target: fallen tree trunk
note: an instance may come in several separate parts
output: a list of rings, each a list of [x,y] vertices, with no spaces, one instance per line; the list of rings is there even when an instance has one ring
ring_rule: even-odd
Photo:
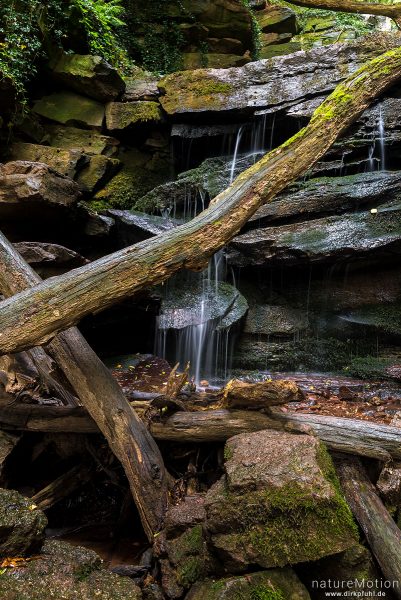
[[[384,16],[393,19],[399,28],[401,25],[401,6],[399,3],[393,4],[384,4],[381,2],[370,2],[350,0],[287,0],[292,4],[308,8],[315,9],[338,11],[357,14],[367,14],[379,16]]]
[[[182,268],[200,269],[205,267],[210,256],[232,239],[260,206],[270,200],[317,161],[360,114],[401,75],[401,48],[397,47],[384,53],[347,78],[316,110],[308,126],[240,175],[229,188],[217,196],[208,208],[188,223],[93,262],[59,277],[52,278],[1,303],[0,320],[0,353],[7,354],[42,344],[59,332],[77,323],[83,316],[104,309],[128,296],[165,280]]]
[[[367,421],[294,413],[282,413],[269,416],[257,411],[231,410],[220,409],[191,412],[177,412],[162,422],[151,422],[150,427],[151,434],[158,440],[182,443],[223,442],[236,434],[267,429],[290,430],[303,432],[307,431],[312,432],[334,450],[346,453],[369,457],[384,461],[391,459],[401,460],[401,428],[378,424]],[[99,433],[98,428],[84,408],[50,407],[13,404],[15,405],[0,405],[0,429],[12,431],[34,431],[60,433]]]
[[[390,585],[388,591],[397,598],[401,600],[401,531],[398,527],[378,496],[361,463],[358,459],[353,458],[338,462],[337,469],[344,494],[351,509],[364,532],[369,545],[383,573]]]
[[[47,350],[61,369],[96,424],[107,440],[110,447],[123,466],[146,534],[151,542],[155,533],[161,528],[167,504],[167,478],[162,457],[154,440],[125,397],[120,387],[104,364],[97,356],[77,329],[72,328],[57,336],[48,344]],[[41,280],[0,232],[0,290],[5,295],[11,295],[37,283]],[[15,409],[13,404],[11,411]]]

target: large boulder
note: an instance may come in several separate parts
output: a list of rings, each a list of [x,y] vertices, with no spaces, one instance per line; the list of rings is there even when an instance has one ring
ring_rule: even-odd
[[[211,281],[207,284],[201,280],[188,282],[178,277],[170,289],[168,295],[162,298],[160,314],[158,321],[158,327],[162,330],[172,329],[180,330],[190,326],[202,325],[213,321],[218,329],[226,329],[241,319],[245,314],[248,308],[247,302],[237,289],[227,283]]]
[[[73,92],[65,91],[61,92],[55,92],[38,100],[34,105],[33,110],[36,114],[61,124],[66,125],[76,125],[100,129],[102,127],[105,111],[103,104],[97,101],[77,94]]]
[[[309,593],[293,571],[288,568],[283,569],[274,569],[250,573],[243,576],[236,576],[220,579],[206,580],[195,584],[185,598],[185,600],[237,600],[241,599],[264,600],[310,600]]]
[[[311,561],[346,550],[356,542],[357,532],[350,510],[341,494],[332,462],[323,444],[315,437],[267,430],[233,437],[227,442],[225,450],[225,474],[207,493],[205,503],[207,516],[206,525],[213,548],[230,572],[243,572],[252,565],[270,568]]]
[[[69,177],[74,178],[80,168],[82,168],[87,161],[86,157],[79,149],[66,150],[54,147],[29,143],[17,142],[12,145],[10,159],[16,161],[24,161],[40,163],[44,163],[61,174]]]
[[[237,266],[277,264],[295,265],[311,262],[331,262],[341,259],[364,256],[390,256],[401,251],[401,206],[398,200],[378,208],[373,214],[370,210],[361,212],[319,219],[277,227],[270,227],[252,230],[235,238],[230,246],[230,261]]]
[[[94,130],[90,130],[73,127],[64,127],[59,125],[49,124],[46,127],[47,139],[51,146],[68,150],[79,150],[89,155],[95,154],[99,154],[111,157],[115,155],[118,151],[119,141],[112,137],[101,134]]]
[[[13,600],[17,598],[29,600],[42,600],[46,598],[54,598],[66,600],[91,600],[95,598],[99,600],[142,600],[141,590],[131,579],[116,574],[102,568],[102,562],[96,552],[80,547],[76,547],[64,542],[52,540],[46,542],[40,555],[20,567],[10,568],[5,571],[0,578],[0,597],[4,600]]]
[[[161,114],[159,104],[153,101],[136,101],[132,102],[111,102],[106,105],[106,125],[108,130],[124,130],[131,126],[138,125],[151,121],[156,122],[161,120]]]
[[[75,91],[95,99],[101,102],[107,102],[115,99],[124,92],[125,88],[124,82],[116,69],[99,56],[88,55],[70,54],[63,52],[55,55],[50,64],[54,79]]]
[[[58,173],[43,163],[16,161],[0,165],[0,215],[2,219],[17,219],[29,215],[29,217],[54,216],[76,207],[80,194],[78,186],[74,181]]]
[[[38,509],[29,499],[22,496],[17,492],[12,490],[0,489],[0,561],[6,557],[25,556],[37,552],[41,549],[45,536],[45,528],[47,524],[47,520],[43,512]]]
[[[371,58],[383,53],[383,47],[376,41],[353,44],[334,44],[324,49],[317,48],[307,52],[297,52],[290,55],[252,62],[242,67],[226,69],[204,69],[175,73],[168,75],[158,83],[162,94],[160,101],[165,111],[172,116],[217,112],[230,114],[234,111],[251,114],[256,110],[263,109],[273,112],[295,105],[314,95],[326,95],[343,79]]]

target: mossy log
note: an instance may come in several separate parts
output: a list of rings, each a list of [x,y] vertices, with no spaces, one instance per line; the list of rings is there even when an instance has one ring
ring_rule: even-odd
[[[289,0],[290,3],[295,5],[313,9],[317,9],[337,11],[358,14],[368,14],[388,17],[394,20],[399,28],[401,25],[401,6],[399,3],[391,4],[385,4],[381,2],[369,2],[354,0]]]
[[[120,387],[107,368],[95,353],[77,329],[72,328],[51,339],[46,350],[61,369],[82,403],[107,440],[111,449],[123,465],[133,497],[139,511],[145,532],[150,540],[161,527],[167,505],[167,478],[162,456],[154,440],[125,397]],[[10,296],[41,282],[40,278],[0,232],[0,291],[6,296]]]
[[[303,414],[283,413],[268,416],[257,411],[233,410],[218,409],[193,412],[187,411],[179,411],[163,421],[150,423],[150,431],[156,440],[178,443],[198,443],[223,442],[237,434],[267,429],[286,430],[312,433],[325,442],[330,449],[346,453],[373,458],[384,461],[390,459],[401,460],[401,428],[361,420]],[[83,407],[53,407],[15,404],[0,404],[0,429],[11,431],[30,431],[60,433],[98,433],[99,429]]]
[[[398,527],[378,496],[375,488],[369,479],[359,459],[355,458],[349,458],[337,463],[337,470],[345,497],[355,517],[363,530],[369,545],[386,579],[390,584],[388,590],[394,598],[401,599],[401,531]]]
[[[309,124],[289,140],[263,157],[260,161],[240,175],[227,190],[218,195],[208,208],[189,222],[169,231],[102,258],[59,277],[51,278],[2,302],[0,306],[0,354],[12,353],[45,343],[57,333],[74,325],[84,316],[106,308],[126,297],[165,280],[182,268],[197,270],[205,267],[210,256],[232,239],[262,204],[270,201],[292,181],[301,175],[318,160],[361,113],[381,94],[401,76],[401,48],[397,47],[372,60],[340,84],[315,112]]]

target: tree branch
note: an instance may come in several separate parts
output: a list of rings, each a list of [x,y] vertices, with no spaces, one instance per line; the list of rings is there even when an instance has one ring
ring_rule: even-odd
[[[367,14],[379,16],[384,16],[393,19],[399,29],[401,26],[401,3],[388,4],[384,4],[380,2],[364,2],[344,0],[288,0],[292,4],[308,8],[317,9],[337,11],[358,14]]]

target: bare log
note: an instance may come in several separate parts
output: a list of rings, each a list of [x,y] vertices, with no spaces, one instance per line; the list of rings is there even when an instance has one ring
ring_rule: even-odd
[[[381,2],[369,2],[354,0],[289,0],[290,3],[299,6],[315,9],[338,11],[357,14],[369,14],[379,16],[384,16],[393,19],[399,28],[401,24],[401,7],[399,3],[393,3],[385,4]]]
[[[330,449],[350,454],[369,457],[384,461],[391,459],[401,460],[401,428],[359,420],[305,414],[283,413],[268,416],[258,411],[222,410],[191,411],[177,412],[162,422],[151,422],[150,427],[151,434],[158,440],[186,443],[225,441],[236,434],[267,429],[289,429],[301,432],[307,431],[313,433],[328,445]],[[99,430],[84,408],[54,407],[17,405],[6,405],[0,404],[0,428],[12,431],[23,431],[97,433]]]
[[[71,328],[53,339],[46,349],[61,369],[90,415],[107,440],[111,449],[123,465],[146,534],[151,541],[155,533],[161,528],[167,504],[167,479],[162,456],[154,440],[125,397],[120,387],[107,368],[95,353],[77,329]],[[41,280],[0,232],[0,288],[4,295],[11,295],[37,283]]]
[[[378,496],[359,459],[350,458],[338,463],[337,468],[343,491],[353,513],[363,530],[370,547],[387,581],[393,584],[389,590],[396,598],[401,599],[401,531],[397,526]]]
[[[0,320],[0,353],[7,354],[45,343],[57,333],[77,323],[83,316],[106,308],[128,296],[165,280],[182,268],[195,269],[205,268],[209,257],[232,239],[261,205],[271,200],[292,181],[301,175],[317,161],[349,126],[372,102],[401,76],[401,47],[396,47],[371,61],[344,81],[316,110],[309,124],[289,140],[263,157],[260,161],[240,175],[227,190],[218,195],[208,208],[188,223],[71,271],[64,275],[52,278],[1,303]]]

